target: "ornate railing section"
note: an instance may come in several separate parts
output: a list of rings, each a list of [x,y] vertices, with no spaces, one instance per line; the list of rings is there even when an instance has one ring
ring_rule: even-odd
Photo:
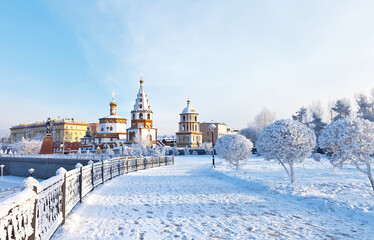
[[[67,172],[65,169],[61,168],[56,172],[57,175],[44,181],[39,184],[36,180],[30,177],[24,182],[25,186],[24,190],[8,197],[0,202],[0,240],[7,239],[50,239],[59,226],[65,222],[65,218],[82,199],[85,196],[97,186],[114,177],[139,170],[155,167],[174,164],[174,157],[169,157],[126,158],[116,158],[106,161],[94,163],[84,166],[77,164],[76,168]]]

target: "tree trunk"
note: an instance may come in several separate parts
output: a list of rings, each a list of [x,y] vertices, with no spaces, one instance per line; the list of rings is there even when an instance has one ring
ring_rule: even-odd
[[[373,189],[374,192],[374,181],[373,177],[370,163],[366,161],[367,170],[367,174],[370,182]]]
[[[287,174],[291,181],[292,184],[293,182],[292,177],[289,171],[285,165],[282,161],[278,159],[278,160],[284,168]]]
[[[294,183],[295,179],[294,165],[293,162],[289,162],[291,177],[291,183]]]

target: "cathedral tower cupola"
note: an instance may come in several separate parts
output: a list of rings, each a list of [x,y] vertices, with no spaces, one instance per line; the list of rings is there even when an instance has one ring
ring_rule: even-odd
[[[109,105],[110,105],[110,115],[116,115],[117,102],[115,100],[115,93],[113,90],[112,96],[112,100]]]

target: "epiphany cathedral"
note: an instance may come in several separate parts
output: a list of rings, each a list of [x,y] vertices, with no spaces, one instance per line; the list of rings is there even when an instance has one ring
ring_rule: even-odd
[[[153,127],[153,113],[143,86],[144,82],[141,74],[140,86],[135,103],[134,108],[131,112],[131,124],[129,128],[127,128],[127,119],[117,115],[117,103],[113,92],[112,100],[109,104],[110,108],[110,115],[99,119],[99,127],[98,132],[91,136],[88,129],[85,137],[81,139],[81,150],[94,150],[100,147],[101,149],[109,147],[112,148],[116,147],[119,143],[124,143],[128,144],[140,142],[147,145],[157,144],[157,129]]]

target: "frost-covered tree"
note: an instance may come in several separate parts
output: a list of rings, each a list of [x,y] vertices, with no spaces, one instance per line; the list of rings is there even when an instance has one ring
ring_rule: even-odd
[[[308,122],[308,109],[304,107],[301,107],[299,111],[296,112],[296,115],[293,115],[292,118],[294,121],[298,121],[304,124],[307,124]]]
[[[179,154],[178,148],[177,147],[173,147],[172,150],[172,155],[174,156],[178,156]]]
[[[152,155],[156,157],[163,156],[165,156],[165,147],[163,147],[156,145],[153,150],[153,154]]]
[[[241,130],[240,130],[239,134],[243,135],[244,136],[252,142],[255,147],[257,140],[260,133],[260,130],[254,127],[250,126],[248,126],[248,127]]]
[[[241,166],[245,164],[249,157],[251,156],[253,144],[250,140],[241,135],[233,134],[229,134],[218,138],[215,147],[215,151],[216,149],[218,155],[225,159],[230,165],[230,167],[235,167],[237,172]]]
[[[286,119],[284,120],[279,120],[270,125],[267,126],[259,136],[257,144],[257,149],[260,153],[267,160],[275,159],[283,166],[292,183],[295,181],[294,162],[302,162],[307,157],[311,155],[316,144],[316,140],[314,132],[303,124],[297,121]]]
[[[276,114],[265,107],[264,106],[256,116],[255,115],[254,126],[260,131],[261,131],[268,125],[272,123],[276,120]]]
[[[315,102],[310,108],[311,116],[312,118],[311,123],[310,121],[308,125],[314,132],[318,143],[318,138],[320,135],[322,130],[326,125],[326,124],[323,120],[323,109],[321,106],[320,102]]]
[[[204,151],[205,149],[205,154],[208,155],[212,154],[212,143],[208,142],[205,142],[203,145]]]
[[[332,154],[329,154],[330,162],[335,168],[342,168],[344,164],[352,164],[360,171],[367,175],[374,191],[374,181],[372,171],[374,148],[374,123],[367,120],[357,118],[355,119],[345,119],[334,122],[324,128],[320,137],[319,138],[319,146]]]
[[[336,114],[333,120],[334,121],[342,120],[342,119],[350,117],[351,110],[350,101],[347,99],[341,99],[337,101],[336,101],[335,105],[332,108],[332,112],[333,110]]]
[[[366,95],[362,94],[358,94],[355,98],[357,106],[358,106],[357,117],[364,119],[366,119],[372,122],[374,122],[374,115],[373,108],[374,104]]]
[[[276,120],[276,114],[265,107],[264,106],[256,116],[255,115],[254,121],[249,124],[247,128],[242,129],[239,133],[249,139],[250,139],[254,146],[256,146],[256,142],[259,135],[264,128],[268,125],[272,123]]]
[[[33,139],[29,139],[21,138],[23,139],[19,142],[15,144],[14,148],[19,150],[17,151],[21,154],[39,154],[41,149],[42,143],[42,141]]]
[[[188,146],[186,144],[184,151],[184,155],[190,155],[190,150]]]

